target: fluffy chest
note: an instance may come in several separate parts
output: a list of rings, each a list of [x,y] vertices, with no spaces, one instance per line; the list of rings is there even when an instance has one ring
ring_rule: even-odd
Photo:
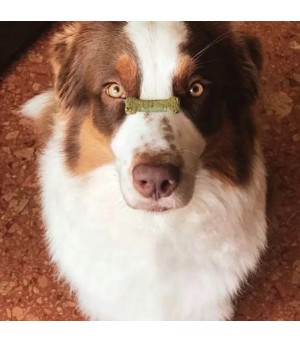
[[[82,305],[92,317],[101,318],[102,312],[104,318],[151,319],[156,318],[191,319],[199,318],[199,310],[216,299],[232,294],[237,290],[240,281],[249,269],[253,268],[256,263],[259,251],[265,245],[264,192],[254,185],[249,192],[231,191],[225,189],[204,171],[199,174],[194,196],[186,207],[164,213],[150,213],[129,208],[125,203],[120,191],[117,173],[113,165],[108,165],[95,171],[85,178],[71,177],[64,168],[57,144],[53,140],[48,146],[41,160],[41,172],[43,192],[43,208],[47,231],[47,239],[52,257],[57,264],[62,275],[69,281],[72,288],[76,290]],[[253,204],[253,209],[249,210],[249,202]]]

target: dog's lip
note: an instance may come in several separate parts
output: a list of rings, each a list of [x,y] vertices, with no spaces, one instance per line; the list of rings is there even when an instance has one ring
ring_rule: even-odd
[[[156,204],[147,206],[143,205],[145,206],[131,205],[129,204],[127,205],[136,210],[140,210],[148,212],[156,212],[156,213],[169,211],[175,208],[172,207],[168,207],[162,206]]]

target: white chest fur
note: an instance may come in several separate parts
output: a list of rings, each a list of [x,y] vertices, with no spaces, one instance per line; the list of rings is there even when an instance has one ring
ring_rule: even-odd
[[[41,175],[43,211],[49,248],[62,276],[68,280],[72,288],[77,294],[82,310],[93,319],[122,320],[188,320],[227,319],[232,316],[231,298],[248,272],[254,268],[266,243],[265,202],[265,177],[263,164],[259,155],[255,158],[253,179],[246,188],[226,187],[200,168],[197,178],[195,193],[190,203],[184,208],[159,214],[149,213],[129,208],[125,203],[121,195],[117,173],[113,165],[107,165],[82,178],[72,176],[65,170],[61,150],[62,128],[57,127],[54,135],[48,144],[41,159],[40,171]]]

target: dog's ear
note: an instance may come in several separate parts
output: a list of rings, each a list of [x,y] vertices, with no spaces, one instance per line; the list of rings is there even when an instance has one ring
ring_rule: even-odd
[[[231,81],[231,85],[228,86],[227,91],[227,100],[230,105],[230,110],[233,113],[242,113],[252,105],[258,97],[260,90],[260,74],[263,62],[262,59],[261,46],[257,38],[243,33],[235,32],[234,39],[234,53],[229,56],[229,60]]]
[[[65,25],[62,31],[57,33],[52,41],[50,54],[51,56],[51,60],[54,73],[54,85],[55,91],[59,98],[62,105],[67,108],[72,107],[79,107],[87,103],[87,92],[84,83],[82,59],[81,53],[82,54],[80,42],[80,23],[70,23],[72,24]]]
[[[243,34],[242,32],[241,36],[243,37],[245,44],[247,51],[248,49],[249,56],[255,65],[259,73],[260,72],[261,72],[263,66],[262,47],[260,42],[258,38],[249,34]]]

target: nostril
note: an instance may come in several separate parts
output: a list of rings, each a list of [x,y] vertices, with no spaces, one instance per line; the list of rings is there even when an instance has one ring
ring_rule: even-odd
[[[165,180],[161,183],[160,188],[163,193],[167,192],[172,184],[173,183],[174,185],[175,181],[173,180]]]

